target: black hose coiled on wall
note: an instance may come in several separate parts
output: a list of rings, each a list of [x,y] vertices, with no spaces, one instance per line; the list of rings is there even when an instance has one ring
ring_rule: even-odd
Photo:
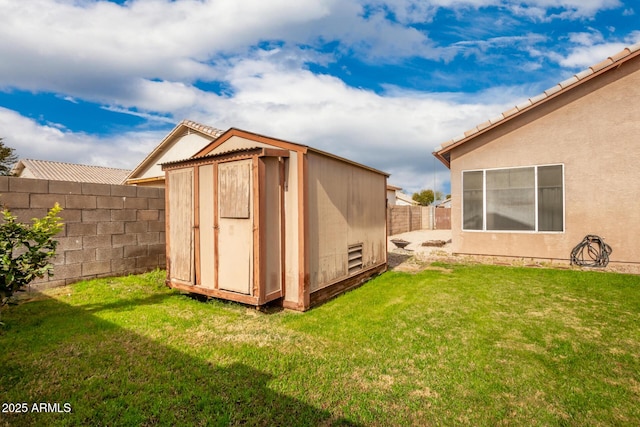
[[[612,252],[612,247],[605,243],[603,239],[595,235],[588,235],[571,251],[571,265],[575,265],[587,267],[606,267],[609,262],[609,256]]]

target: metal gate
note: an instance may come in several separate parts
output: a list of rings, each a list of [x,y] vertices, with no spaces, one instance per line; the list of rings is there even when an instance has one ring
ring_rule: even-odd
[[[435,229],[444,230],[451,229],[451,208],[435,208]]]

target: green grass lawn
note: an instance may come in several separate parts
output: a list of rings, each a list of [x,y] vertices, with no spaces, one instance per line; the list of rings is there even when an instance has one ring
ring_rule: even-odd
[[[389,272],[352,291],[306,313],[281,311],[267,314],[233,303],[198,301],[163,286],[164,272],[121,278],[88,281],[53,290],[4,312],[5,327],[0,330],[0,402],[6,410],[10,404],[27,403],[29,414],[0,414],[0,425],[302,425],[471,425],[475,426],[530,425],[640,425],[640,277],[607,273],[544,269],[436,264],[417,274]],[[32,412],[41,403],[59,404],[60,413]]]

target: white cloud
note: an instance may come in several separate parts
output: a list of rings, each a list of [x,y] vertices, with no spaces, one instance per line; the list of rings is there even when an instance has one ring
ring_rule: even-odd
[[[596,44],[603,43],[604,39],[603,35],[598,31],[592,31],[590,32],[570,33],[568,36],[569,40],[571,43],[583,46],[591,46]]]
[[[516,14],[540,21],[546,21],[558,19],[565,20],[592,18],[600,11],[613,9],[621,6],[623,4],[618,0],[529,0],[531,1],[517,2],[513,4],[507,3],[506,7],[510,9]]]
[[[590,17],[601,10],[619,6],[619,0],[533,0],[511,3],[500,0],[433,0],[429,2],[414,0],[383,1],[333,0],[272,0],[199,1],[193,0],[133,0],[122,5],[104,1],[0,0],[3,20],[0,30],[0,86],[37,91],[51,91],[107,103],[113,94],[126,94],[139,79],[176,81],[191,83],[197,80],[214,80],[218,74],[216,66],[221,57],[241,55],[260,42],[278,40],[286,44],[315,46],[328,41],[338,41],[338,48],[370,61],[384,58],[389,61],[412,56],[420,56],[433,59],[450,57],[451,52],[435,45],[425,33],[406,24],[429,22],[440,7],[457,10],[490,6],[509,9],[522,15],[534,10],[536,14],[547,14],[551,8],[571,17]],[[47,71],[47,80],[42,80],[42,69]],[[387,12],[395,15],[395,21],[390,19]]]
[[[160,1],[138,0],[122,6],[107,2],[57,2],[50,0],[35,0],[27,2],[0,0],[0,8],[3,12],[3,24],[0,28],[0,80],[3,85],[33,90],[48,90],[88,96],[97,87],[104,88],[101,95],[106,97],[116,89],[126,93],[128,84],[138,78],[191,82],[195,80],[215,77],[215,69],[208,61],[220,53],[241,51],[258,42],[275,38],[287,38],[287,32],[293,27],[319,19],[328,14],[332,1],[248,1]],[[43,69],[47,70],[48,77],[45,82],[41,79]]]
[[[375,1],[365,2],[381,10],[385,10],[393,13],[398,21],[405,24],[409,24],[421,22],[430,22],[437,11],[442,8],[455,10],[474,9],[493,7],[509,10],[516,15],[526,17],[535,21],[546,21],[554,19],[577,19],[590,18],[596,15],[599,11],[611,9],[621,6],[621,2],[617,0],[526,0],[517,2],[500,0],[432,0],[428,1],[418,0],[400,0],[392,2],[383,0]]]
[[[627,45],[623,43],[604,43],[604,44],[588,46],[581,46],[574,49],[564,58],[560,59],[559,64],[564,67],[585,69],[593,65],[602,61],[613,54],[622,50]]]
[[[131,99],[121,100],[123,104],[135,103],[138,107],[155,111],[160,114],[159,120],[168,120],[163,114],[174,116],[176,122],[185,117],[223,129],[236,127],[305,144],[393,173],[391,181],[402,186],[410,192],[433,184],[433,169],[437,170],[436,183],[444,190],[448,182],[448,171],[439,163],[433,164],[431,152],[437,145],[505,109],[515,94],[506,89],[467,99],[461,94],[426,94],[388,86],[383,94],[351,87],[335,77],[315,74],[280,61],[278,56],[264,52],[247,59],[234,61],[226,66],[224,77],[232,88],[233,96],[223,97],[201,91],[189,85],[164,82],[141,82]],[[130,132],[107,140],[53,126],[43,126],[12,111],[0,108],[0,129],[10,130],[5,136],[7,145],[15,147],[21,157],[28,157],[130,168],[163,139],[166,133]]]
[[[474,95],[418,93],[387,86],[382,94],[349,86],[333,76],[311,73],[305,64],[330,64],[335,56],[348,53],[366,61],[392,62],[415,56],[433,59],[450,59],[461,51],[476,53],[516,45],[521,50],[535,54],[531,47],[545,38],[535,34],[512,37],[488,37],[483,41],[446,47],[436,45],[425,31],[418,31],[412,24],[429,23],[441,7],[457,12],[493,6],[536,21],[550,19],[549,10],[559,11],[554,18],[590,18],[601,10],[619,6],[619,0],[531,0],[511,3],[503,0],[303,0],[292,2],[288,0],[203,0],[131,0],[123,6],[104,1],[72,0],[0,0],[3,19],[0,31],[0,87],[56,93],[70,102],[91,101],[110,109],[156,121],[176,123],[185,117],[223,129],[232,126],[311,145],[393,173],[392,181],[411,192],[433,184],[432,169],[438,169],[436,181],[444,184],[449,174],[440,164],[433,165],[432,148],[515,104],[512,99],[526,98],[522,88],[501,88]],[[16,148],[20,156],[131,168],[166,135],[162,132],[133,131],[108,139],[70,131],[60,124],[45,125],[0,107],[0,128],[7,144]],[[594,33],[575,34],[570,42],[579,46],[568,55],[554,59],[563,66],[573,67],[597,55],[601,61],[600,47],[608,55],[617,50]],[[230,88],[229,94],[219,95],[196,88],[195,82],[221,81]],[[320,49],[325,42],[335,42],[336,53]],[[538,63],[526,63],[522,68],[540,67]]]
[[[569,36],[570,41],[576,45],[564,56],[556,54],[548,56],[553,60],[557,62],[563,67],[577,69],[585,69],[604,60],[610,56],[615,54],[627,47],[640,41],[640,31],[631,32],[622,42],[606,42],[603,36],[597,30],[592,32],[574,33]]]
[[[239,1],[149,0],[130,1],[123,6],[108,2],[62,2],[50,0],[34,0],[27,2],[0,0],[0,8],[3,12],[3,24],[0,28],[0,84],[5,87],[16,87],[29,90],[57,91],[104,101],[112,93],[126,93],[138,78],[188,82],[216,79],[217,73],[215,63],[220,57],[244,53],[252,46],[264,41],[280,40],[286,43],[315,45],[320,41],[340,40],[341,48],[356,51],[364,57],[415,55],[429,47],[426,37],[414,29],[397,25],[378,15],[363,19],[361,6],[353,1],[322,0],[278,1],[246,0]],[[41,79],[43,69],[48,71],[46,82]]]
[[[155,147],[164,135],[162,132],[127,132],[107,140],[83,133],[75,133],[67,130],[59,124],[52,124],[42,125],[11,110],[0,107],[0,131],[5,145],[15,149],[18,157],[45,160],[59,161],[122,168],[132,168]]]

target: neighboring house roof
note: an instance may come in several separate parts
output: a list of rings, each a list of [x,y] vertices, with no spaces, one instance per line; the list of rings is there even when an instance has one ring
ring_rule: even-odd
[[[451,208],[451,198],[449,197],[442,201],[436,204],[437,209],[438,208]]]
[[[197,133],[204,138],[202,144],[193,150],[193,153],[204,147],[224,133],[224,131],[189,120],[183,120],[155,147],[153,151],[146,156],[131,172],[126,178],[125,183],[130,184],[153,181],[160,181],[164,180],[164,174],[150,177],[144,177],[145,173],[154,166],[162,162],[168,162],[181,159],[183,156],[177,153],[174,159],[170,156],[167,158],[166,154],[173,146],[177,138],[179,138],[190,133]]]
[[[91,183],[112,184],[120,184],[130,172],[130,170],[88,165],[75,164],[71,163],[28,159],[22,159],[12,168],[12,174],[19,177],[27,178]]]
[[[388,184],[387,185],[387,190],[393,191],[397,191],[402,190],[402,189],[403,188]]]
[[[420,204],[417,201],[413,200],[411,196],[399,191],[396,191],[396,199],[405,203],[409,205],[416,205]]]
[[[450,166],[450,154],[451,150],[473,139],[478,136],[503,124],[522,114],[540,106],[548,101],[564,94],[572,90],[593,78],[603,74],[627,61],[640,55],[640,42],[635,45],[628,47],[603,61],[590,67],[534,97],[530,98],[526,101],[503,113],[467,131],[462,135],[446,142],[436,148],[433,154],[437,158],[448,167]]]

